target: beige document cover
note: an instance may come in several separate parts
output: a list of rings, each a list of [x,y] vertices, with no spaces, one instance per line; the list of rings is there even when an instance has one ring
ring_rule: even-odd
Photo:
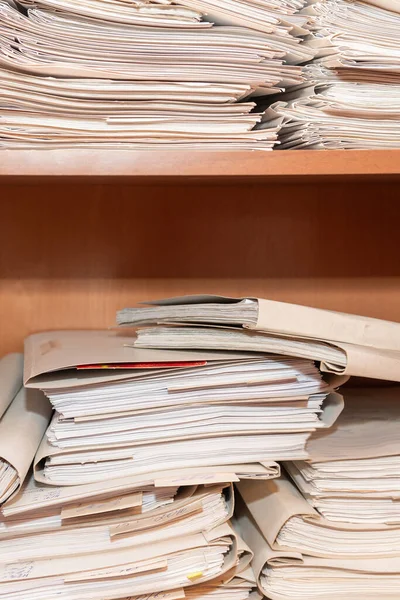
[[[21,514],[31,514],[37,511],[55,511],[60,510],[64,506],[73,505],[87,501],[94,503],[110,499],[121,498],[128,494],[134,494],[138,490],[142,489],[143,485],[152,485],[153,482],[149,481],[140,482],[137,478],[126,477],[121,479],[115,479],[104,482],[84,485],[68,486],[47,486],[36,481],[31,473],[26,479],[22,488],[21,492],[2,508],[2,514],[7,518],[16,516],[17,520]]]
[[[216,312],[228,305],[241,311],[243,307],[243,303],[251,299],[256,305],[248,314],[248,320],[243,321],[242,325],[249,328],[288,336],[309,338],[330,341],[342,342],[387,350],[400,351],[400,324],[382,320],[283,302],[258,298],[234,298],[212,295],[193,295],[146,302],[142,305],[167,307],[165,306],[189,305],[200,306],[215,305]]]
[[[207,295],[199,295],[174,298],[145,303],[149,305],[146,309],[148,316],[146,322],[180,322],[173,316],[175,307],[187,307],[192,308],[184,322],[197,324],[205,306],[210,316],[208,323],[213,324],[222,323],[226,324],[233,323],[258,332],[272,334],[282,338],[283,342],[292,338],[326,342],[343,351],[346,357],[346,365],[328,361],[321,362],[321,370],[333,373],[400,381],[400,324],[382,320],[264,299],[250,298],[231,298]],[[140,309],[125,309],[118,312],[118,324],[140,324]],[[171,308],[171,317],[166,316],[160,321],[157,316],[157,309]],[[231,318],[218,319],[227,311]],[[149,307],[153,308],[153,319],[150,318]],[[204,317],[200,322],[208,322]]]
[[[320,462],[376,458],[384,456],[400,456],[400,387],[391,387],[349,388],[344,390],[344,399],[346,407],[330,430],[314,432],[307,442],[307,449],[310,456],[310,461],[316,463]]]
[[[23,354],[12,353],[14,354],[9,354],[0,359],[0,418],[4,413],[10,404],[22,387],[23,373]]]
[[[132,348],[132,336],[109,330],[98,331],[57,331],[34,334],[25,339],[24,383],[28,387],[51,389],[51,387],[61,388],[121,381],[143,376],[144,373],[154,373],[157,369],[157,363],[172,363],[168,368],[173,367],[173,363],[212,362],[252,357],[251,353],[242,353],[202,351],[179,351],[147,350]],[[76,367],[86,365],[109,365],[116,364],[151,363],[148,369],[128,369],[104,370],[77,370]]]
[[[77,503],[67,503],[63,505],[44,508],[36,507],[24,515],[6,516],[1,523],[0,532],[0,561],[38,559],[74,554],[88,554],[134,546],[139,547],[144,543],[211,530],[229,520],[233,512],[233,491],[230,485],[223,484],[202,486],[168,487],[159,489],[149,486],[144,486],[135,492],[111,496],[107,499],[102,500],[86,498]],[[249,565],[252,555],[243,541],[240,548],[240,565],[244,568]],[[20,495],[25,496],[28,492],[23,490]],[[25,546],[20,545],[26,539]]]
[[[207,483],[207,479],[214,483],[218,481],[234,481],[241,478],[266,477],[275,477],[279,475],[280,469],[278,463],[272,460],[257,463],[254,461],[242,464],[234,463],[219,465],[214,464],[219,458],[214,458],[207,461],[214,463],[200,466],[180,466],[175,462],[171,462],[169,467],[159,471],[153,462],[132,477],[141,484],[147,481],[151,483],[161,481],[163,486],[168,481],[177,482],[181,485],[185,480],[191,483]],[[36,481],[52,485],[56,485],[61,482],[55,481],[46,473],[46,462],[68,467],[68,473],[62,479],[62,485],[74,485],[76,482],[74,473],[76,464],[80,462],[79,452],[66,452],[50,445],[44,436],[36,455],[34,462],[34,473]],[[116,473],[120,462],[129,462],[133,471],[135,467],[134,457],[137,453],[134,447],[123,446],[112,448],[95,448],[83,451],[86,457],[85,462],[91,463],[90,457],[94,456],[95,462],[108,462],[112,459],[115,464],[112,472],[99,475],[95,472],[87,476],[90,481],[84,481],[79,483],[89,483],[101,481],[107,482],[115,478],[122,478]],[[161,452],[165,448],[169,448],[167,444],[157,446]],[[173,442],[173,444],[181,444],[181,442]],[[126,475],[131,478],[132,473]],[[297,436],[302,434],[291,434]]]
[[[310,432],[319,427],[330,427],[344,407],[341,396],[331,391],[334,385],[322,379],[316,366],[310,361],[293,359],[275,363],[274,359],[253,354],[229,352],[141,350],[127,346],[132,338],[112,331],[92,332],[74,332],[66,331],[32,335],[26,341],[26,381],[28,386],[43,387],[57,411],[35,460],[35,477],[40,481],[58,485],[86,484],[124,475],[142,474],[145,481],[156,470],[215,466],[222,477],[252,473],[253,468],[236,471],[229,465],[262,463],[271,477],[277,474],[276,455],[283,460],[307,458],[303,448]],[[76,369],[81,365],[112,365],[116,363],[117,367],[129,366],[134,368]]]
[[[324,518],[312,507],[295,486],[286,476],[282,475],[279,479],[268,482],[246,481],[235,484],[252,517],[273,551],[296,552],[306,555],[323,558],[366,559],[374,557],[400,557],[400,526],[369,523],[361,524],[334,522]]]
[[[205,585],[209,580],[230,581],[239,571],[248,568],[252,553],[227,522],[233,513],[233,495],[232,484],[187,485],[156,488],[150,484],[134,491],[122,488],[123,482],[114,482],[112,487],[103,486],[103,497],[99,496],[99,486],[77,486],[61,497],[66,488],[46,488],[29,481],[17,499],[25,507],[26,511],[4,516],[0,529],[0,578],[2,582],[0,595],[17,593],[23,599],[34,590],[42,599],[50,600],[55,597],[83,597],[98,600],[130,597],[141,594],[149,595],[191,586],[195,583]],[[248,583],[249,592],[254,587]]]
[[[51,405],[42,392],[35,390],[28,390],[21,388],[0,421],[0,457],[4,464],[8,465],[15,471],[15,481],[11,489],[11,495],[15,494],[25,479],[44,434],[50,419],[52,411]],[[3,502],[10,498],[10,491],[5,491],[2,500]]]
[[[340,597],[349,600],[356,597],[372,599],[378,592],[383,598],[395,600],[400,580],[400,556],[376,558],[325,558],[306,555],[294,550],[273,550],[263,532],[265,527],[271,536],[274,525],[268,525],[269,516],[264,512],[261,516],[262,530],[240,496],[237,500],[236,520],[240,534],[253,551],[255,556],[252,564],[257,580],[260,592],[273,599],[282,600],[289,597],[288,589],[294,586],[309,598],[318,598],[321,594],[328,600],[334,600],[340,592]],[[352,593],[345,593],[349,585],[352,585]]]
[[[286,477],[282,476],[270,485],[261,485],[257,482],[243,482],[243,486],[239,481],[236,487],[248,510],[257,524],[260,530],[272,548],[278,550],[287,550],[287,548],[280,548],[276,541],[279,533],[286,522],[292,517],[296,515],[315,519],[319,518],[318,512],[314,510]]]
[[[211,486],[220,484],[225,481],[222,485],[231,489],[229,480],[237,481],[238,477],[233,473],[219,473],[215,467],[185,469],[177,471],[169,471],[153,472],[146,478],[139,476],[108,480],[103,482],[83,485],[59,486],[50,486],[35,480],[32,475],[26,479],[22,492],[1,508],[3,515],[8,518],[24,518],[23,515],[28,516],[36,511],[56,511],[63,507],[88,502],[97,503],[103,500],[112,500],[116,497],[121,498],[127,495],[133,495],[144,488],[155,488],[155,492],[159,489],[183,487],[181,491],[186,490],[185,497],[191,496],[192,492],[187,492],[200,485]],[[239,472],[243,469],[248,468],[247,476],[262,478],[269,477],[268,469],[260,465],[232,465],[231,468]],[[233,514],[234,501],[232,492],[229,496],[229,516]]]
[[[308,461],[296,461],[284,465],[292,478],[310,503],[322,514],[330,520],[364,524],[372,523],[396,525],[400,524],[400,474],[398,465],[400,460],[400,406],[398,400],[400,390],[396,387],[348,388],[345,392],[345,409],[329,432],[315,431],[310,437],[306,446],[310,457]]]
[[[228,522],[207,532],[177,537],[150,544],[142,544],[140,548],[129,548],[102,553],[88,554],[83,562],[82,556],[68,556],[47,560],[34,560],[29,562],[29,570],[26,566],[27,562],[3,564],[0,572],[3,594],[8,591],[40,588],[43,598],[50,598],[51,589],[54,595],[80,590],[91,598],[112,598],[123,597],[124,590],[128,594],[134,590],[138,594],[148,594],[192,585],[196,581],[202,583],[228,572],[233,568],[237,561],[238,546],[235,533]],[[222,558],[222,564],[216,567],[214,557],[218,557],[218,564]]]

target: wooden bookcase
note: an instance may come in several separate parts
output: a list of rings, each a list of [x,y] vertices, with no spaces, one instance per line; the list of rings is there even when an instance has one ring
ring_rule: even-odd
[[[247,153],[82,151],[0,151],[0,354],[21,349],[24,337],[34,331],[59,328],[102,328],[114,324],[116,309],[150,298],[185,293],[212,292],[230,295],[257,295],[400,321],[400,151],[287,151]]]

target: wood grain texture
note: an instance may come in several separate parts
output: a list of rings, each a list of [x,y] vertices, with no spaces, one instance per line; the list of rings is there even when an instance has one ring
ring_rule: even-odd
[[[1,150],[0,177],[4,178],[27,177],[39,178],[52,176],[75,177],[132,177],[152,181],[157,178],[172,179],[193,177],[203,179],[237,177],[252,178],[330,176],[400,176],[400,150],[385,150],[283,151],[265,152],[261,151],[231,152],[144,150],[140,151],[118,150],[105,150],[64,149],[60,150]]]
[[[269,184],[152,186],[83,184],[55,181],[41,185],[2,185],[1,190],[0,252],[0,354],[22,348],[23,338],[30,333],[46,329],[107,327],[114,324],[116,310],[144,299],[185,293],[208,292],[236,295],[256,295],[400,321],[399,183],[391,182],[336,182],[329,185]]]

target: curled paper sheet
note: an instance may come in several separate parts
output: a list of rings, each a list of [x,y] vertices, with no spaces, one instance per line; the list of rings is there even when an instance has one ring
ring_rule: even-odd
[[[52,411],[51,405],[43,393],[37,390],[29,390],[21,388],[0,421],[0,502],[3,503],[12,498],[17,492],[25,479],[46,429],[50,419]]]
[[[48,424],[51,416],[51,405],[43,394],[35,390],[27,390],[22,388],[23,358],[22,354],[9,354],[0,360],[0,503],[3,504],[15,495],[24,481]]]
[[[16,353],[5,355],[0,361],[0,418],[1,418],[23,385],[23,355]]]

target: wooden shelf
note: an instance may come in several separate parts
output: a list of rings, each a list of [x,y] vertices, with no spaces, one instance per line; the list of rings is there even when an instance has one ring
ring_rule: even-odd
[[[395,178],[400,177],[400,150],[374,150],[354,151],[350,150],[322,151],[225,152],[146,150],[142,151],[65,149],[67,150],[2,150],[0,156],[0,177],[8,179],[26,177],[32,178],[55,177],[112,178],[119,177],[141,179],[151,182],[157,179],[171,179],[192,178],[205,180],[231,178],[281,178],[346,177],[368,177]]]
[[[0,354],[21,349],[24,337],[35,331],[82,328],[104,328],[114,324],[116,310],[150,298],[205,292],[236,296],[258,296],[400,321],[400,267],[398,247],[400,151],[292,151],[229,153],[146,151],[0,151],[0,197],[3,203],[0,224],[0,307],[3,317],[0,326]]]

